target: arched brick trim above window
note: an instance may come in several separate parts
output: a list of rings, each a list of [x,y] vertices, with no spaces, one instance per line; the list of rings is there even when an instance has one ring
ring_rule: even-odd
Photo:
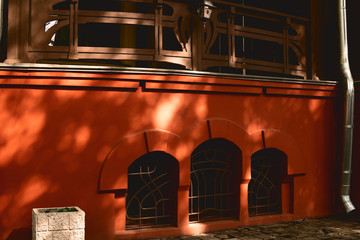
[[[279,149],[287,155],[288,163],[288,168],[287,170],[289,175],[300,175],[304,173],[306,168],[304,164],[305,161],[303,159],[305,158],[304,154],[301,149],[299,144],[296,139],[285,132],[275,129],[262,129],[263,135],[263,146],[255,151],[253,153],[264,148],[275,148]]]
[[[115,192],[122,189],[127,189],[127,169],[130,165],[130,164],[141,156],[154,151],[162,151],[172,155],[176,158],[176,150],[178,147],[181,138],[175,134],[164,130],[147,130],[130,135],[124,138],[116,145],[113,148],[108,154],[103,163],[99,177],[98,192]]]
[[[257,134],[249,134],[246,129],[241,126],[235,122],[224,118],[210,118],[199,122],[195,124],[188,130],[182,135],[182,141],[187,143],[191,149],[189,152],[189,157],[193,150],[202,143],[210,139],[217,138],[223,138],[228,140],[232,142],[241,149],[249,152],[249,158],[251,155],[252,151],[262,146],[261,143],[261,135]]]
[[[100,172],[98,188],[99,192],[109,192],[127,188],[127,175],[126,170],[134,160],[147,153],[153,151],[162,151],[172,155],[179,161],[180,174],[179,179],[179,186],[190,186],[190,156],[194,149],[202,143],[213,138],[223,138],[232,142],[241,149],[247,150],[243,154],[243,158],[250,158],[251,154],[257,149],[261,147],[261,134],[255,134],[251,135],[243,128],[234,122],[227,119],[219,118],[212,118],[198,122],[191,127],[180,136],[165,130],[148,130],[132,134],[120,140],[108,154],[104,161]]]

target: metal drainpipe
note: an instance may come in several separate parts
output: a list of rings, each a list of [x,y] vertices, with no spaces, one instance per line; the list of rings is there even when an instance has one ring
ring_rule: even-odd
[[[354,88],[354,84],[350,69],[348,55],[347,29],[346,20],[346,0],[338,0],[339,33],[340,41],[340,63],[342,82],[344,90],[344,110],[343,114],[344,120],[342,146],[342,176],[341,197],[343,206],[346,213],[349,213],[355,210],[355,208],[350,199],[350,191],[351,169],[352,152],[353,136],[353,127],[354,105],[354,99],[355,95]]]

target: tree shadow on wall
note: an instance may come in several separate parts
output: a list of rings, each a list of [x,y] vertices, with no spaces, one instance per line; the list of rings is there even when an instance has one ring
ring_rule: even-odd
[[[48,76],[52,84],[45,85],[47,73],[42,73],[41,79],[27,76],[23,85],[0,88],[0,123],[2,127],[0,133],[0,216],[0,229],[4,229],[0,234],[0,239],[26,239],[29,232],[27,226],[31,225],[31,209],[39,207],[78,206],[86,212],[86,239],[108,239],[108,234],[114,232],[114,196],[110,194],[98,194],[97,189],[99,173],[102,164],[107,155],[120,139],[131,134],[149,129],[162,129],[181,135],[194,124],[209,118],[223,118],[237,123],[251,133],[265,128],[280,129],[285,132],[292,132],[295,127],[294,137],[301,137],[301,134],[309,134],[316,126],[321,134],[302,144],[307,147],[313,143],[321,153],[328,150],[328,146],[334,146],[333,134],[327,130],[334,121],[326,119],[323,115],[332,116],[333,111],[330,99],[316,99],[292,97],[268,96],[261,95],[257,96],[228,94],[210,94],[213,86],[209,85],[208,92],[183,92],[167,90],[167,84],[175,81],[184,80],[184,76],[146,76],[122,75],[81,73],[77,74],[61,73],[56,77]],[[139,83],[147,79],[158,80],[161,91],[152,90],[142,91],[141,88],[127,89],[118,87],[119,82],[123,81]],[[311,182],[311,187],[299,189],[298,196],[305,198],[317,190],[316,186],[326,181],[332,182],[337,181],[323,178],[317,180],[319,184]],[[318,166],[310,171],[308,175],[320,175],[326,171],[335,172],[335,164],[331,163],[322,168]],[[32,80],[43,81],[44,85],[28,85]],[[325,189],[321,191],[327,196],[338,190]],[[99,80],[108,87],[99,88],[95,83]],[[62,87],[54,85],[63,83],[74,87]],[[191,82],[199,79],[187,77],[186,81]],[[334,151],[327,152],[330,160]],[[312,210],[316,207],[316,203],[310,204]],[[10,77],[6,79],[10,81],[19,77]]]

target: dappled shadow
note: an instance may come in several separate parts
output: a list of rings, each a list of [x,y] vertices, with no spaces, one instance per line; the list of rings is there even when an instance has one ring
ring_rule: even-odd
[[[230,140],[237,144],[243,152],[243,174],[245,183],[241,185],[242,192],[250,179],[250,155],[263,147],[260,132],[264,129],[268,129],[266,140],[269,145],[287,144],[275,138],[277,132],[289,135],[297,145],[303,158],[289,159],[289,171],[293,173],[306,172],[306,177],[296,180],[294,184],[294,211],[297,217],[332,214],[336,206],[332,199],[336,198],[338,190],[333,187],[338,181],[336,174],[336,140],[334,132],[335,120],[334,98],[314,99],[309,97],[257,95],[243,94],[212,93],[216,88],[216,84],[206,86],[206,92],[178,91],[168,89],[166,83],[180,80],[191,82],[202,78],[167,76],[118,75],[119,80],[133,78],[135,82],[160,79],[159,87],[163,92],[147,90],[127,91],[123,89],[82,88],[81,84],[73,91],[50,86],[46,89],[39,89],[35,86],[28,85],[0,89],[0,123],[2,127],[0,134],[0,216],[1,238],[13,238],[27,233],[16,229],[26,228],[31,225],[31,209],[37,207],[78,206],[86,212],[86,239],[111,239],[115,231],[115,202],[113,194],[100,194],[97,189],[101,167],[107,155],[120,140],[127,136],[152,129],[170,132],[187,140],[172,150],[187,164],[190,160],[190,155],[180,155],[184,152],[191,153],[199,143],[211,137],[232,136]],[[100,78],[107,82],[107,75],[83,74],[84,79]],[[236,136],[233,131],[232,125],[237,125],[245,133]],[[180,193],[188,194],[188,186],[184,183]],[[189,180],[190,173],[183,172],[180,178]],[[189,169],[191,165],[185,165],[180,162],[179,169]],[[284,151],[289,156],[298,155],[292,150]],[[59,77],[65,82],[71,80],[78,81],[67,77]],[[233,123],[220,125],[218,119]],[[203,78],[215,82],[222,82],[213,78]],[[50,81],[57,83],[57,78],[49,77]],[[30,80],[25,77],[21,80],[25,84]],[[193,126],[197,126],[197,131],[189,131]],[[132,149],[121,149],[124,153],[132,151]],[[126,159],[130,163],[136,159],[134,153],[134,159]],[[241,139],[246,134],[248,142]],[[209,125],[212,130],[209,137]],[[41,81],[35,77],[31,80]]]

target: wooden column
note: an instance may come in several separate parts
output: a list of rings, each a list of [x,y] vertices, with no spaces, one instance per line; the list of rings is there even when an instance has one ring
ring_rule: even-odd
[[[235,42],[234,25],[235,7],[233,6],[230,7],[230,12],[228,18],[228,57],[229,67],[235,67]]]
[[[78,1],[76,0],[71,0],[70,5],[70,37],[69,50],[69,54],[68,58],[71,59],[78,59],[77,52],[78,54]]]

